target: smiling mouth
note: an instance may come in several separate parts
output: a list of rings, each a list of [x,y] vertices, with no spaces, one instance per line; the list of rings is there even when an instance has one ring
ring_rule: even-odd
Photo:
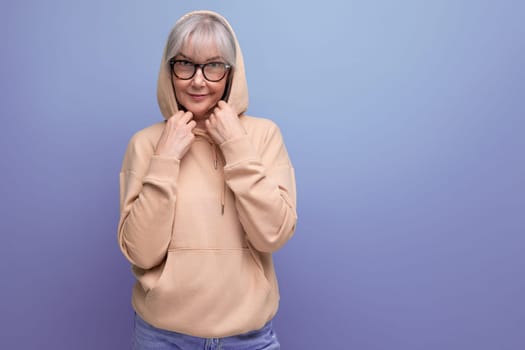
[[[188,94],[192,100],[196,101],[200,101],[205,99],[207,95],[205,94]]]

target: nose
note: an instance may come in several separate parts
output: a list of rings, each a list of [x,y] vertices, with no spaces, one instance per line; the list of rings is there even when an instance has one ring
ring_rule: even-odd
[[[197,86],[202,86],[205,81],[205,80],[202,69],[201,67],[196,67],[196,71],[195,74],[192,79],[192,84],[196,85]]]

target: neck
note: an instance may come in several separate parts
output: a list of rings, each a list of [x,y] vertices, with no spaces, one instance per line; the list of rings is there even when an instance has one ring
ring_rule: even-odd
[[[194,119],[196,122],[196,127],[201,129],[206,130],[205,120],[208,118],[204,118],[206,119],[197,119],[199,120]]]
[[[212,112],[212,110],[209,111],[203,114],[199,114],[195,115],[194,113],[193,119],[196,123],[197,124],[196,127],[206,130],[205,122],[209,117]]]

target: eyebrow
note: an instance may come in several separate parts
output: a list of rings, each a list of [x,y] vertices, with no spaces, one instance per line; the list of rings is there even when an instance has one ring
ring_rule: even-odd
[[[222,59],[222,57],[220,56],[216,56],[209,58],[204,62],[208,62],[220,59]],[[182,53],[180,53],[176,56],[182,56],[182,57],[192,61],[194,60],[190,57]]]

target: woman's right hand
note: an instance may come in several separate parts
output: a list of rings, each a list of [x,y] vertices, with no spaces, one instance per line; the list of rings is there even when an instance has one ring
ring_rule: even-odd
[[[192,118],[193,116],[191,112],[178,111],[166,121],[165,127],[156,147],[154,155],[167,156],[171,156],[181,160],[189,149],[195,137],[192,131],[196,124],[196,123]]]

